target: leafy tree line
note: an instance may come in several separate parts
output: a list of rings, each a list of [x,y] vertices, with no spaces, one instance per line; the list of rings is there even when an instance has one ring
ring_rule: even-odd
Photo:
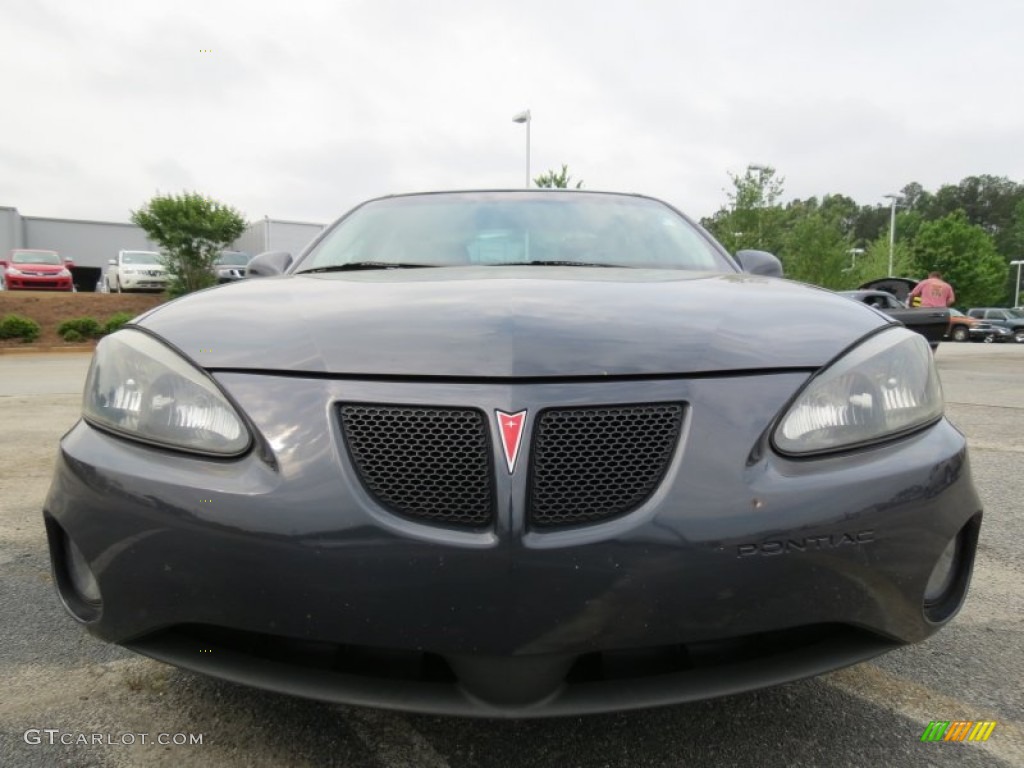
[[[861,205],[846,195],[834,194],[781,203],[784,181],[772,167],[750,166],[743,175],[730,174],[732,186],[727,192],[727,204],[701,222],[732,252],[745,248],[771,251],[781,258],[788,277],[835,290],[855,288],[868,280],[889,274],[890,205]],[[960,306],[999,305],[1012,301],[1015,270],[1009,270],[1009,262],[1024,257],[1024,186],[1001,176],[969,176],[956,185],[945,185],[933,194],[915,182],[902,188],[897,205],[892,275],[919,279],[938,269],[955,288]]]
[[[849,289],[889,273],[890,206],[859,204],[847,195],[833,194],[782,203],[784,180],[772,167],[750,165],[743,175],[730,174],[731,189],[727,190],[727,203],[701,222],[732,252],[744,249],[762,249],[779,255],[789,278],[836,290]],[[945,185],[933,194],[915,182],[902,188],[898,202],[891,274],[919,279],[932,270],[940,270],[956,290],[958,306],[1001,305],[1012,301],[1016,271],[1009,268],[1009,261],[1024,258],[1024,186],[1001,176],[969,176],[956,185]],[[171,295],[179,295],[214,284],[213,263],[221,250],[240,236],[246,226],[241,212],[196,193],[154,197],[131,217],[161,248],[172,278]],[[581,188],[564,163],[559,171],[551,170],[533,179],[537,187]]]

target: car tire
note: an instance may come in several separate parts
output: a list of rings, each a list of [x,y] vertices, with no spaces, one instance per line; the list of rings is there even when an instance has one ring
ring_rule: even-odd
[[[968,339],[969,333],[966,327],[959,325],[953,328],[951,335],[953,341],[960,342],[966,342]]]
[[[1020,343],[1024,343],[1024,329],[1016,329],[1013,337],[1015,342]]]

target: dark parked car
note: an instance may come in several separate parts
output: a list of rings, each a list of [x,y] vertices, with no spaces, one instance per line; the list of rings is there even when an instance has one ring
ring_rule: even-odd
[[[951,308],[949,309],[950,321],[947,337],[954,341],[961,342],[967,341],[971,338],[970,329],[981,322],[977,319],[969,317],[958,310]]]
[[[967,311],[967,315],[990,324],[1007,328],[1012,332],[1014,339],[1017,343],[1024,343],[1024,310],[1005,308],[972,308]]]
[[[223,251],[214,264],[218,284],[237,281],[245,278],[247,266],[253,255],[240,251]]]
[[[896,277],[889,276],[875,279],[866,282],[860,285],[858,289],[865,290],[883,291],[894,296],[906,305],[910,293],[913,289],[921,281],[912,278]]]
[[[908,328],[924,336],[934,349],[950,330],[950,310],[942,308],[910,308],[887,292],[879,290],[855,290],[838,292],[843,296],[860,302],[877,309],[902,323]]]
[[[946,419],[933,357],[923,338],[878,312],[821,289],[779,279],[779,260],[759,251],[730,255],[702,229],[664,202],[641,196],[573,190],[408,194],[369,201],[346,214],[297,257],[275,251],[254,258],[249,279],[168,302],[99,342],[85,387],[82,419],[63,437],[44,514],[57,590],[67,610],[95,636],[172,664],[272,690],[329,701],[452,714],[529,717],[626,709],[734,694],[843,667],[933,635],[959,611],[968,587],[983,512],[971,478],[964,437]]]
[[[970,327],[969,332],[969,337],[971,341],[990,343],[997,342],[1014,342],[1014,333],[1011,329],[1001,326],[992,324],[988,322],[979,322],[975,325]]]

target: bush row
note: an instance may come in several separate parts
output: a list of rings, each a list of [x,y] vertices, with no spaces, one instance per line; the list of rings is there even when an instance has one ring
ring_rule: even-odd
[[[0,319],[0,339],[7,339],[20,338],[24,342],[30,342],[35,340],[40,334],[41,329],[38,323],[28,318],[15,314],[9,314]]]
[[[113,315],[103,324],[91,317],[76,318],[61,323],[56,331],[67,342],[77,342],[99,338],[118,330],[131,320],[134,315],[126,312],[120,312]],[[19,338],[24,342],[33,342],[39,337],[41,330],[40,325],[34,320],[15,314],[9,314],[0,319],[0,339],[12,339]]]

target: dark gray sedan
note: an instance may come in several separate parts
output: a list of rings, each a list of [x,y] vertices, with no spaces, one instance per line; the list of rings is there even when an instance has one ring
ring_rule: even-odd
[[[832,670],[929,637],[956,615],[966,595],[982,516],[962,435],[947,421],[932,356],[924,339],[871,309],[829,292],[779,279],[779,261],[759,251],[729,255],[702,229],[664,202],[641,196],[550,190],[422,194],[375,199],[349,212],[299,255],[264,253],[250,264],[249,275],[272,275],[193,294],[155,309],[99,343],[86,384],[82,419],[63,439],[44,513],[59,596],[71,615],[97,637],[179,666],[267,689],[324,700],[450,714],[527,717],[627,709],[732,694]]]

